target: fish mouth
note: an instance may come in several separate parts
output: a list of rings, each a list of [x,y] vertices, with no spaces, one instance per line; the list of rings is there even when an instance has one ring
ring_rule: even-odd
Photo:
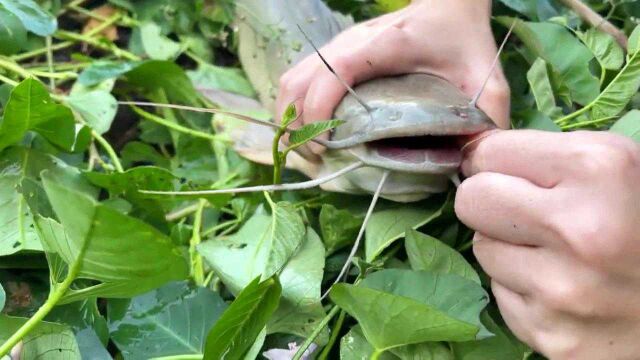
[[[463,147],[477,132],[473,134],[428,135],[390,137],[368,141],[352,148],[352,153],[366,164],[391,170],[414,173],[437,174],[451,174],[457,172],[463,158]]]
[[[460,136],[447,135],[443,136],[425,135],[426,136],[396,137],[382,139],[365,143],[365,145],[370,151],[374,151],[379,155],[390,160],[409,163],[418,164],[428,161],[438,164],[459,164],[462,159],[462,147],[465,143],[465,139]]]

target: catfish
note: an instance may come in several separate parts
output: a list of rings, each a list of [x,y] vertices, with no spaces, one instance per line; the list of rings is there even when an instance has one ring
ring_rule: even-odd
[[[495,123],[475,104],[498,62],[498,58],[512,30],[513,25],[502,43],[481,89],[470,99],[446,79],[427,73],[414,73],[377,78],[349,87],[324,59],[318,49],[354,23],[350,17],[334,12],[321,0],[237,0],[236,4],[240,62],[258,95],[259,103],[239,96],[214,96],[209,99],[228,110],[196,108],[178,105],[134,102],[121,102],[121,104],[166,107],[231,115],[217,123],[216,131],[230,136],[235,150],[242,156],[257,163],[273,165],[272,143],[278,127],[275,123],[263,121],[238,114],[232,111],[262,110],[275,117],[275,100],[280,76],[307,56],[317,55],[346,87],[348,91],[335,110],[334,117],[345,122],[332,131],[329,140],[312,139],[328,149],[319,159],[310,159],[295,151],[289,152],[286,163],[287,167],[300,171],[313,180],[304,183],[194,192],[165,192],[174,195],[187,195],[247,192],[269,190],[291,190],[320,186],[323,190],[356,194],[375,194],[384,175],[386,186],[380,188],[380,197],[399,202],[414,202],[447,190],[451,179],[455,185],[459,184],[458,173],[464,147],[472,136],[496,128]]]

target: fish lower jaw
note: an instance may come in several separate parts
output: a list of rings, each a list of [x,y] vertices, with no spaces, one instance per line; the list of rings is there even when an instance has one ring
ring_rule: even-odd
[[[366,165],[396,172],[400,172],[448,176],[456,173],[461,165],[462,159],[462,152],[458,149],[453,148],[449,149],[421,149],[389,148],[376,148],[365,145],[361,145],[349,150],[352,154]]]

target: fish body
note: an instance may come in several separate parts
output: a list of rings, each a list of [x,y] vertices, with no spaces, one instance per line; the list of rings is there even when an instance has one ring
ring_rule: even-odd
[[[366,165],[320,186],[325,190],[352,193],[374,193],[384,172],[392,171],[380,196],[393,200],[405,202],[422,200],[431,194],[447,190],[450,176],[457,173],[462,158],[461,147],[466,137],[495,127],[494,123],[479,109],[470,105],[470,99],[448,81],[430,74],[415,73],[370,80],[356,85],[354,89],[359,98],[367,104],[368,110],[351,94],[346,95],[335,110],[334,117],[346,122],[331,133],[331,141],[337,146],[327,149],[319,161],[308,160],[296,153],[289,154],[288,165],[313,178],[323,177],[360,160]],[[298,28],[298,24],[317,47],[321,47],[342,31],[353,24],[352,19],[331,11],[321,0],[237,0],[239,47],[239,57],[250,81],[256,89],[263,107],[273,114],[278,81],[281,75],[304,58],[315,53]],[[263,163],[271,163],[270,148],[274,130],[251,124],[230,131],[238,152],[249,159]]]

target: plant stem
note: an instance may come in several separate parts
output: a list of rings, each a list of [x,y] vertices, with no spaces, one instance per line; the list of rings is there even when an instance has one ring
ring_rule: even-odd
[[[46,55],[47,61],[48,69],[50,73],[54,73],[53,62],[53,53],[51,48],[52,46],[52,40],[51,36],[47,36],[45,39],[47,51]],[[53,93],[56,89],[55,80],[53,77],[50,77],[49,80],[50,89]]]
[[[0,57],[0,67],[6,69],[19,75],[24,78],[36,77],[33,74],[27,70],[23,68],[18,64],[7,59],[8,58]]]
[[[282,127],[277,130],[273,140],[272,147],[272,154],[274,163],[273,184],[275,185],[281,183],[281,176],[282,170],[284,166],[284,161],[286,161],[286,154],[279,152],[279,145],[281,137],[285,134],[285,128]]]
[[[300,360],[300,359],[304,353],[327,325],[332,318],[340,311],[339,307],[334,305],[332,309],[329,312],[316,327],[312,333],[298,349],[292,360]]]
[[[571,124],[564,126],[560,127],[563,131],[568,130],[579,128],[592,125],[596,125],[598,124],[607,122],[612,120],[613,119],[617,118],[617,116],[611,116],[609,117],[608,117],[592,120]]]
[[[17,55],[10,57],[16,61],[21,61],[27,59],[47,53],[47,47],[37,49]],[[71,41],[66,41],[55,44],[51,46],[51,50],[54,51],[60,50],[71,46],[75,43]]]
[[[4,356],[31,331],[37,326],[56,305],[65,294],[79,273],[83,263],[83,259],[89,245],[89,241],[85,241],[80,249],[76,258],[72,265],[70,267],[67,275],[63,282],[58,285],[50,294],[48,298],[45,302],[32,317],[27,320],[0,348],[0,357]]]
[[[116,171],[121,173],[125,171],[124,170],[115,151],[108,142],[107,140],[94,130],[92,130],[92,135],[95,140],[104,148],[111,160],[113,164],[116,169]]]
[[[101,32],[121,19],[122,15],[118,13],[108,18],[102,23],[91,30],[84,34],[85,37],[91,37]],[[47,53],[47,47],[42,47],[44,48],[37,49],[17,55],[13,56],[12,59],[16,61],[20,61]],[[61,50],[69,47],[75,44],[75,41],[64,41],[59,43],[58,43],[51,46],[51,50],[54,51]]]
[[[0,81],[1,81],[7,84],[14,86],[14,87],[18,85],[18,82],[11,79],[2,75],[0,75]]]
[[[91,45],[97,48],[112,52],[116,56],[120,58],[124,58],[128,60],[137,61],[142,59],[138,56],[125,50],[121,49],[112,43],[103,42],[89,36],[83,34],[79,34],[62,30],[60,30],[54,34],[55,37],[64,40],[71,40],[79,42],[83,42]]]
[[[370,360],[378,360],[382,354],[387,350],[384,349],[375,349],[370,358]]]
[[[217,231],[228,227],[237,224],[239,221],[239,219],[233,219],[235,220],[231,220],[220,223],[210,228],[203,232],[202,236],[207,236]]]
[[[182,218],[192,214],[193,213],[197,211],[199,207],[199,203],[195,203],[187,206],[178,210],[172,212],[166,215],[165,218],[166,221],[171,222]]]
[[[222,141],[224,140],[221,136],[207,133],[196,130],[189,128],[183,126],[166,120],[158,116],[148,112],[134,105],[130,105],[133,110],[139,115],[148,120],[152,121],[176,131],[187,134],[192,136],[214,141]]]
[[[590,109],[591,105],[592,104],[589,104],[580,109],[561,118],[554,121],[556,124],[561,125],[566,122],[584,113]]]
[[[324,348],[322,352],[316,360],[326,360],[328,357],[331,350],[337,339],[343,324],[346,317],[346,311],[341,311],[332,330],[330,338],[327,344]]]
[[[189,250],[191,262],[191,267],[192,277],[195,283],[199,286],[203,286],[204,282],[204,271],[203,260],[201,256],[197,251],[197,247],[201,242],[201,238],[200,233],[202,226],[203,211],[207,202],[206,200],[200,199],[198,203],[198,207],[195,213],[193,227],[192,236],[190,240],[190,246]]]

